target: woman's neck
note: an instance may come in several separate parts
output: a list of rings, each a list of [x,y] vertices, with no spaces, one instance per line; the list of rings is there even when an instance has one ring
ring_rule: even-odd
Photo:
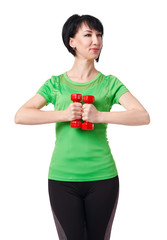
[[[99,72],[95,69],[94,64],[94,60],[80,60],[76,58],[75,59],[74,63],[72,67],[67,73],[69,77],[77,78],[81,80],[90,79],[97,75],[98,73]]]

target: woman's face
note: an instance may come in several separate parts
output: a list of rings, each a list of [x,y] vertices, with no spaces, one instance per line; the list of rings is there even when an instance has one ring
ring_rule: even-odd
[[[90,29],[87,24],[83,23],[82,24],[78,31],[75,35],[74,38],[70,38],[70,39],[69,43],[71,47],[75,47],[76,57],[83,58],[81,59],[86,59],[90,60],[98,58],[100,52],[102,47],[102,37],[101,32],[99,32],[93,29]]]

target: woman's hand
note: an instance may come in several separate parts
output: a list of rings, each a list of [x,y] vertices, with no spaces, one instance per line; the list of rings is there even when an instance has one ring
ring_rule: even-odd
[[[67,121],[72,121],[77,119],[81,119],[82,117],[82,103],[80,102],[73,102],[75,103],[70,103],[70,104],[66,110],[64,110],[65,112]]]
[[[99,113],[100,113],[93,104],[85,104],[87,103],[83,104],[82,109],[82,120],[85,121],[94,123],[98,123]]]

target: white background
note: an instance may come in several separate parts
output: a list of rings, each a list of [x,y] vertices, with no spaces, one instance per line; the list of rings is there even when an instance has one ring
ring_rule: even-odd
[[[50,207],[47,182],[48,170],[55,140],[55,124],[31,125],[18,125],[14,123],[14,117],[17,110],[34,95],[41,85],[53,75],[58,75],[72,68],[74,57],[68,52],[63,43],[61,33],[63,25],[69,16],[76,14],[90,14],[100,19],[104,27],[103,49],[101,54],[99,63],[95,63],[95,67],[106,75],[112,74],[118,77],[129,89],[134,96],[139,100],[149,113],[151,118],[151,124],[143,126],[130,126],[109,124],[107,129],[111,150],[118,169],[120,181],[120,195],[111,234],[113,240],[120,240],[124,239],[133,240],[167,240],[167,234],[165,229],[167,220],[166,167],[167,156],[166,152],[167,116],[166,112],[167,50],[166,21],[167,23],[165,0],[143,0],[83,1],[25,0],[5,1],[0,2],[0,14],[1,32],[0,45],[1,115],[0,134],[1,140],[0,163],[0,186],[1,194],[0,213],[1,239],[33,240],[44,239],[54,240],[58,237]],[[114,105],[111,111],[121,111],[125,110],[122,106]],[[54,105],[50,104],[42,110],[52,110]]]

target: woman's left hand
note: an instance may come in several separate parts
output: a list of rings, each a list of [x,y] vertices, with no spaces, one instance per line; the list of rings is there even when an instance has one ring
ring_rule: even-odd
[[[82,109],[82,120],[85,121],[94,123],[98,123],[99,112],[93,104],[85,104],[87,103],[83,104]]]

